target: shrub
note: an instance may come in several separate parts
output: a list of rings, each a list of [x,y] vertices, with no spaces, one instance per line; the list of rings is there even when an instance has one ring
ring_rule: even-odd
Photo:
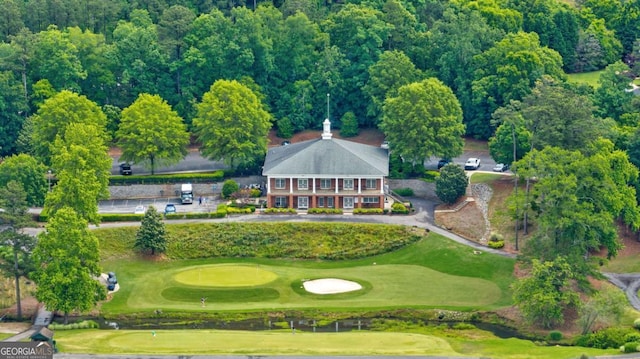
[[[400,189],[396,189],[392,192],[394,192],[398,195],[404,197],[409,197],[414,196],[414,193],[413,189],[409,188],[398,188]]]
[[[219,170],[208,173],[189,173],[169,174],[141,175],[123,176],[119,175],[111,176],[109,179],[109,185],[119,185],[142,184],[164,184],[171,183],[175,184],[184,183],[208,183],[221,181],[225,176],[224,171]]]
[[[294,133],[294,127],[291,121],[288,117],[284,117],[276,121],[277,127],[277,135],[280,137],[287,139],[292,137]]]
[[[221,193],[223,198],[230,198],[232,194],[238,192],[239,188],[239,187],[238,183],[233,180],[228,180],[224,182]]]
[[[227,206],[226,213],[229,214],[249,214],[255,211],[255,207],[242,207],[244,208],[233,207],[229,206],[228,208]]]
[[[353,214],[371,215],[376,214],[382,214],[384,213],[383,209],[379,208],[358,208],[353,210]]]
[[[638,319],[635,319],[633,323],[633,327],[636,329],[640,329],[640,318],[636,318]]]
[[[59,330],[82,329],[97,329],[99,326],[97,322],[90,320],[86,320],[78,323],[63,324],[59,323],[51,323],[48,327],[53,330]]]
[[[549,332],[548,336],[549,340],[554,341],[559,341],[563,338],[563,334],[559,331],[554,331],[556,330]]]
[[[489,248],[498,249],[499,249],[503,248],[505,244],[504,241],[488,241],[487,245],[488,245]]]
[[[296,214],[297,212],[295,209],[291,208],[269,208],[264,211],[265,214]]]
[[[452,328],[452,329],[459,330],[467,330],[476,329],[476,326],[472,324],[468,323],[456,323]]]
[[[255,198],[257,198],[261,196],[262,195],[262,191],[259,189],[255,189],[255,188],[250,190],[250,197]]]
[[[440,176],[440,172],[431,170],[428,170],[424,172],[423,179],[425,181],[431,183],[437,180]]]
[[[100,214],[101,222],[115,222],[130,221],[132,222],[137,221],[141,221],[144,216],[144,214],[143,214],[121,213],[123,214]]]
[[[626,353],[631,353],[638,352],[638,348],[639,344],[638,342],[627,342],[629,343],[625,343],[623,347],[623,352]]]
[[[396,203],[393,203],[392,208],[391,207],[392,214],[407,214],[409,213],[409,209],[402,203],[398,202],[394,202]]]
[[[334,208],[311,208],[306,212],[309,214],[343,214],[343,213],[342,209]]]
[[[626,335],[632,332],[632,329],[617,327],[610,327],[594,333],[583,335],[577,338],[576,345],[580,346],[597,348],[601,349],[614,348],[620,348],[626,343],[625,339]]]

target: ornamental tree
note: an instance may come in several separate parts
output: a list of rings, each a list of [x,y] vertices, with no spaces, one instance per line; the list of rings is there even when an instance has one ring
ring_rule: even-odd
[[[143,217],[140,228],[136,234],[136,240],[134,248],[144,253],[150,251],[151,256],[157,253],[162,253],[166,251],[167,243],[166,232],[164,222],[163,224],[161,214],[151,205]]]
[[[440,175],[436,180],[436,196],[444,202],[448,204],[454,204],[461,196],[465,194],[468,183],[468,179],[465,172],[460,166],[451,163],[444,166],[440,171]]]

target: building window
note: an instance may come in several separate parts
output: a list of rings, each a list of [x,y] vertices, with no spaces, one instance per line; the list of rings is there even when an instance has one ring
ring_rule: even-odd
[[[286,201],[287,197],[281,196],[279,197],[275,197],[275,207],[278,208],[283,208],[287,207],[287,205]]]
[[[307,209],[308,207],[308,197],[298,197],[298,209]]]
[[[324,207],[324,197],[318,197],[318,202],[317,206],[320,208]]]
[[[307,190],[308,188],[308,179],[298,179],[298,189],[301,190]]]
[[[344,203],[343,207],[346,209],[350,209],[354,207],[354,198],[352,197],[344,197]]]
[[[344,179],[343,182],[343,186],[345,190],[353,190],[354,188],[354,183],[353,179]]]
[[[334,198],[332,197],[327,197],[327,207],[330,208],[334,208]]]
[[[331,187],[331,179],[321,179],[320,181],[320,185],[321,189],[330,189]]]
[[[363,197],[362,199],[362,203],[379,203],[379,197]]]
[[[366,189],[376,189],[376,184],[377,180],[375,179],[367,179],[366,182]]]
[[[285,189],[286,187],[286,179],[282,178],[275,178],[275,188],[278,189]]]

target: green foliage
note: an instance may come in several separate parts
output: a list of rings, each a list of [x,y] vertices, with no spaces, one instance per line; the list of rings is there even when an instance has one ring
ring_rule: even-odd
[[[504,240],[491,240],[487,242],[488,247],[495,249],[500,249],[504,247],[504,244],[505,246]]]
[[[58,210],[65,207],[69,207],[91,223],[97,224],[99,220],[98,209],[98,200],[109,198],[108,181],[112,164],[112,160],[103,141],[102,131],[92,124],[72,123],[67,126],[63,138],[59,135],[50,149],[52,154],[51,162],[58,181],[56,185],[46,198],[43,213],[52,216]]]
[[[223,185],[221,193],[223,198],[227,199],[232,197],[231,196],[234,194],[239,191],[239,187],[238,183],[233,180],[226,180]]]
[[[294,133],[294,129],[293,125],[288,117],[284,117],[276,121],[277,127],[277,135],[280,137],[287,139],[292,137]]]
[[[563,336],[562,332],[554,330],[555,331],[550,331],[548,335],[548,339],[551,341],[558,341],[562,340]]]
[[[462,111],[459,103],[452,90],[436,78],[430,78],[419,82],[413,83],[399,87],[397,96],[388,98],[384,102],[382,121],[379,126],[393,147],[393,151],[404,158],[405,162],[412,164],[423,163],[425,157],[436,156],[452,158],[461,154],[463,149],[463,142],[462,138],[465,128],[462,122]]]
[[[357,208],[353,210],[353,214],[356,215],[380,215],[384,213],[383,209],[379,208]]]
[[[627,300],[624,294],[619,290],[605,287],[586,300],[580,308],[579,313],[578,324],[581,326],[582,334],[588,334],[597,323],[602,326],[617,325],[624,313],[625,308],[627,304]],[[640,336],[636,339],[640,342]],[[627,341],[632,341],[628,339]]]
[[[90,309],[99,301],[106,297],[106,288],[94,279],[100,275],[99,261],[98,238],[87,228],[87,222],[70,208],[66,207],[57,211],[47,224],[46,231],[39,234],[37,246],[32,254],[38,267],[32,277],[37,285],[36,298],[45,304],[49,310],[65,312],[65,324],[69,312],[76,310],[83,312]]]
[[[26,200],[28,205],[33,206],[42,206],[44,203],[44,199],[48,189],[47,177],[47,167],[28,154],[20,154],[4,158],[0,164],[0,187],[5,187],[11,181],[15,181],[20,184],[26,193]]]
[[[414,196],[414,192],[412,188],[397,188],[399,189],[394,189],[393,192],[398,195],[404,197],[409,197]]]
[[[246,207],[242,208],[232,207],[228,207],[226,208],[226,212],[228,215],[239,214],[250,214],[254,212],[255,211],[255,207]]]
[[[182,118],[173,110],[169,104],[158,95],[140,94],[134,103],[122,111],[121,120],[117,134],[117,141],[123,152],[119,160],[141,164],[150,169],[153,176],[157,165],[169,165],[177,163],[186,156],[189,142],[189,134]]]
[[[61,330],[84,329],[95,329],[99,328],[98,323],[92,320],[84,320],[80,322],[68,324],[52,323],[48,326],[49,329],[54,330]]]
[[[343,210],[338,208],[309,208],[307,212],[309,214],[343,214]]]
[[[429,170],[425,170],[422,179],[427,182],[434,182],[440,177],[440,173],[439,171]]]
[[[446,203],[451,204],[455,203],[461,196],[465,194],[468,183],[468,179],[464,171],[460,166],[454,165],[446,165],[440,171],[440,175],[436,180],[436,194],[440,200]]]
[[[604,349],[611,348],[617,349],[623,346],[627,341],[625,340],[627,335],[633,332],[634,329],[618,327],[610,327],[598,331],[594,333],[586,334],[581,336],[576,339],[575,344],[580,346]]]
[[[165,252],[167,247],[167,240],[165,226],[162,220],[162,215],[151,205],[147,210],[142,220],[141,225],[136,235],[136,241],[134,245],[134,248],[144,253],[150,251],[151,255],[159,254]]]
[[[203,95],[202,100],[197,106],[197,116],[193,120],[194,131],[201,145],[201,153],[209,159],[218,160],[223,160],[232,167],[254,161],[256,157],[265,155],[267,147],[267,134],[271,126],[271,116],[266,110],[258,95],[248,87],[237,81],[218,80],[211,86],[210,90]]]
[[[187,183],[208,183],[221,181],[225,176],[225,172],[222,170],[218,170],[210,173],[190,173],[168,174],[142,175],[122,176],[118,175],[109,177],[109,185],[147,184],[164,184],[168,183],[172,184]]]
[[[638,319],[635,319],[633,323],[633,327],[636,329],[640,329],[640,318],[636,318]]]
[[[527,321],[532,324],[537,324],[545,328],[551,328],[564,322],[564,309],[577,306],[579,298],[570,286],[574,274],[572,266],[567,262],[566,258],[559,256],[552,262],[542,262],[533,259],[531,275],[521,279],[513,284],[513,299]]]
[[[402,203],[398,202],[394,202],[392,205],[391,212],[394,214],[407,214],[411,211]]]
[[[279,208],[271,207],[273,208],[268,208],[262,213],[269,214],[297,214],[297,211],[293,208]]]
[[[258,198],[261,197],[262,193],[263,192],[259,189],[258,189],[252,188],[254,189],[250,189],[250,197],[254,198]]]
[[[347,138],[350,137],[354,137],[358,135],[358,120],[353,112],[347,112],[342,116],[341,120],[340,135]]]
[[[629,343],[625,343],[623,347],[623,352],[626,353],[631,353],[638,352],[639,343],[637,342],[627,342]]]
[[[51,148],[57,136],[65,139],[67,128],[69,124],[83,124],[95,126],[99,139],[99,144],[103,144],[109,141],[109,137],[106,131],[106,117],[98,105],[85,97],[69,91],[65,90],[58,93],[54,96],[46,100],[33,117],[33,131],[31,139],[33,143],[35,154],[43,163],[51,163]],[[84,143],[88,145],[89,141]]]
[[[304,259],[340,259],[359,258],[389,252],[403,247],[418,240],[423,237],[411,233],[407,227],[395,225],[379,225],[344,223],[291,223],[287,222],[269,223],[252,223],[230,222],[224,223],[179,224],[167,226],[167,257],[174,259],[225,257],[297,258]],[[135,242],[136,228],[118,229],[115,240],[130,243]],[[111,229],[102,229],[94,232],[104,240],[110,236]]]

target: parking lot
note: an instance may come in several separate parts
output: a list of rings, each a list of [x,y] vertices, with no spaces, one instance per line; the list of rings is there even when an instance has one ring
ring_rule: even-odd
[[[157,211],[163,213],[166,204],[171,203],[175,204],[176,209],[178,213],[187,212],[202,212],[213,211],[221,201],[219,197],[202,197],[203,201],[202,204],[199,204],[199,198],[194,199],[194,204],[181,204],[180,199],[176,197],[177,198],[162,198],[140,199],[114,200],[110,200],[100,201],[99,206],[99,213],[134,213],[136,207],[141,205],[145,207],[145,211],[150,206],[155,207]]]

